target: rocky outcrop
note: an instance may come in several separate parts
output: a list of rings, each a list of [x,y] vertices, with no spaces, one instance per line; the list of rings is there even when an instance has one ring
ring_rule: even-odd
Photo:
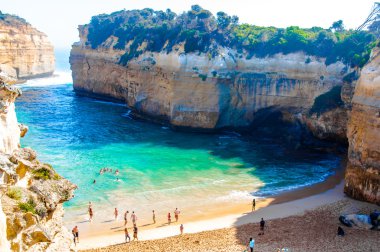
[[[358,199],[380,204],[380,53],[379,47],[372,51],[372,58],[368,64],[362,69],[360,77],[357,83],[352,102],[352,109],[348,125],[348,131],[349,149],[348,154],[349,162],[346,171],[345,179],[346,181],[344,192],[351,197]]]
[[[297,113],[308,111],[313,105],[317,97],[329,91],[334,87],[343,85],[342,78],[348,71],[346,66],[340,61],[326,66],[324,59],[308,56],[302,53],[280,54],[265,58],[254,58],[239,57],[239,53],[229,48],[219,48],[220,54],[214,57],[210,57],[203,53],[184,53],[180,47],[170,53],[156,53],[146,52],[128,62],[126,68],[118,63],[120,58],[124,51],[105,48],[95,50],[86,46],[86,31],[82,30],[81,41],[73,45],[70,59],[75,91],[80,94],[123,101],[137,114],[146,118],[168,123],[176,127],[204,129],[218,129],[226,127],[245,127],[251,125],[255,117],[255,113],[263,109],[274,108],[279,110],[283,109]]]
[[[62,223],[63,211],[62,203],[73,197],[73,191],[77,187],[58,175],[50,165],[41,163],[37,160],[35,151],[29,148],[20,148],[19,143],[20,139],[27,131],[27,127],[23,125],[19,125],[15,116],[14,105],[14,101],[20,93],[17,88],[5,84],[0,77],[1,85],[0,98],[2,102],[1,113],[1,127],[0,131],[1,135],[0,156],[0,192],[2,196],[0,202],[0,251],[70,251],[71,243],[71,236]]]
[[[0,13],[0,72],[3,72],[12,77],[18,79],[25,79],[50,75],[54,72],[55,64],[54,49],[52,45],[45,34],[34,28],[23,19],[11,15]]]

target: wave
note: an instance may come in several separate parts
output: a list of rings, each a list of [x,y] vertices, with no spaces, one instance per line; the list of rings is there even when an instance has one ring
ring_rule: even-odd
[[[69,84],[73,83],[71,73],[71,71],[55,71],[53,75],[49,77],[31,79],[26,81],[25,83],[19,84],[18,85],[22,87],[32,87],[51,86],[58,85]]]
[[[216,198],[217,201],[226,202],[236,201],[240,201],[245,200],[245,201],[250,200],[252,200],[253,197],[251,192],[247,191],[242,191],[232,190],[234,191],[230,191],[229,194]]]

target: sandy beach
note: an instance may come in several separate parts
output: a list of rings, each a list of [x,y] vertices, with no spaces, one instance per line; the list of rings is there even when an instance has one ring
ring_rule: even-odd
[[[102,251],[108,252],[125,251],[241,251],[245,250],[250,237],[254,238],[256,242],[255,251],[278,251],[285,248],[291,251],[377,251],[380,246],[380,233],[376,231],[364,230],[343,227],[346,233],[345,237],[337,237],[336,232],[339,225],[338,216],[342,213],[360,212],[364,213],[368,213],[373,210],[377,206],[348,199],[343,199],[336,202],[332,203],[306,211],[302,214],[271,220],[267,220],[266,225],[267,227],[264,235],[259,236],[259,223],[246,224],[230,228],[226,228],[192,234],[186,234],[179,236],[156,240],[142,241],[89,250],[85,251],[97,252]]]
[[[333,220],[334,230],[331,234],[334,238],[338,222],[337,218],[340,214],[356,212],[364,207],[373,209],[375,206],[345,198],[343,191],[342,171],[338,171],[335,175],[330,177],[324,182],[282,194],[276,197],[263,199],[257,202],[255,211],[251,212],[251,202],[238,205],[226,205],[219,208],[210,210],[210,217],[199,216],[195,219],[191,219],[186,216],[180,216],[180,222],[168,225],[163,218],[157,220],[157,224],[138,222],[140,242],[134,242],[126,245],[130,251],[144,251],[143,246],[151,244],[159,242],[163,247],[158,246],[154,251],[162,251],[166,246],[183,243],[183,239],[195,239],[206,240],[221,232],[225,232],[220,239],[224,239],[239,230],[243,230],[242,237],[257,236],[256,232],[251,233],[245,230],[258,229],[257,224],[263,216],[270,223],[285,222],[285,226],[293,226],[292,219],[303,219],[311,213],[321,215]],[[103,248],[111,245],[124,243],[123,221],[111,221],[112,217],[110,215],[110,221],[101,227],[87,223],[84,233],[81,229],[81,240],[75,249],[80,250],[99,248],[94,251],[121,251],[124,245]],[[242,251],[244,240],[229,240],[230,245],[237,246],[223,251]],[[213,249],[212,245],[203,247],[199,246],[193,251],[209,251]],[[180,223],[185,226],[185,235],[178,237]],[[186,249],[178,247],[170,251],[187,251]],[[132,224],[128,223],[129,232],[132,233]],[[298,226],[290,229],[297,230],[305,225]],[[271,230],[277,225],[270,224]],[[313,227],[317,224],[314,223],[307,228]],[[352,206],[347,209],[341,206]],[[204,244],[214,244],[210,241]],[[320,218],[314,221],[320,222]],[[173,241],[178,238],[181,241]],[[96,231],[91,234],[91,230]]]

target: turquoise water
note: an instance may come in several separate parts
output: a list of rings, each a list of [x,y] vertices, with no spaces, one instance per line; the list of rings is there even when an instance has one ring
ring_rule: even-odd
[[[31,85],[22,86],[23,94],[16,102],[18,121],[29,125],[29,132],[22,141],[22,146],[29,146],[37,151],[40,160],[52,164],[59,173],[79,186],[74,198],[65,204],[69,218],[79,218],[88,201],[93,201],[99,208],[97,212],[111,213],[113,207],[154,209],[179,207],[183,209],[187,207],[204,207],[211,203],[231,201],[250,201],[253,196],[264,196],[273,194],[322,181],[334,173],[339,164],[339,157],[308,151],[293,151],[274,143],[269,139],[258,139],[229,132],[217,134],[201,134],[176,132],[162,126],[130,118],[128,109],[123,105],[99,101],[75,95],[71,84],[45,86]],[[100,176],[99,171],[103,166],[120,170],[120,174],[107,173]],[[33,84],[40,83],[36,79]]]

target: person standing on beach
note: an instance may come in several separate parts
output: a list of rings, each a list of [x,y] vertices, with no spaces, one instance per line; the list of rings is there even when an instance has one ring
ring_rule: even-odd
[[[115,220],[116,222],[118,215],[118,210],[116,207],[114,211]]]
[[[131,217],[131,219],[134,225],[136,224],[137,218],[136,214],[135,214],[133,210]]]
[[[125,236],[125,240],[126,244],[128,241],[129,243],[131,239],[130,238],[127,227],[126,226],[124,230]]]
[[[153,224],[157,223],[156,222],[156,217],[155,212],[153,209],[152,212]]]
[[[183,224],[181,224],[180,227],[180,234],[182,235],[183,234],[183,230],[184,230]]]
[[[89,214],[89,221],[92,222],[93,215],[93,211],[91,205],[88,210]]]
[[[127,216],[129,212],[128,210],[127,210],[124,215],[124,226],[128,225],[127,224],[127,217],[129,216]]]
[[[250,252],[253,252],[254,247],[255,243],[255,240],[251,237],[248,245]]]
[[[264,235],[265,222],[263,218],[261,218],[260,225],[260,231],[259,235]]]
[[[134,237],[133,241],[137,240],[138,242],[138,229],[136,225],[137,224],[134,224],[133,231],[133,237]]]
[[[167,218],[168,216],[168,223],[170,226],[171,222],[171,215],[169,211]]]
[[[177,223],[178,221],[178,220],[180,212],[177,207],[174,212],[175,217],[176,221]]]
[[[72,229],[73,239],[75,246],[76,246],[77,241],[79,244],[79,231],[77,226],[76,226]]]
[[[252,211],[255,211],[256,203],[255,197],[252,202]]]

